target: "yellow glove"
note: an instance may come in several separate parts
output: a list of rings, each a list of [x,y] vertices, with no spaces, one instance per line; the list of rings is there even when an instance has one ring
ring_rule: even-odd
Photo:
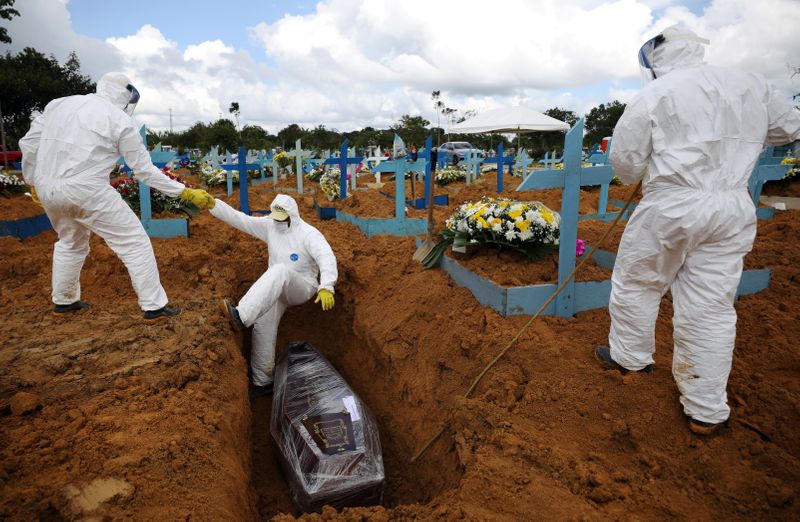
[[[30,192],[32,199],[32,201],[41,207],[43,207],[43,206],[37,195],[36,191],[34,186],[30,185]]]
[[[321,302],[321,304],[323,311],[327,311],[333,308],[335,303],[334,296],[333,292],[326,289],[322,289],[318,291],[316,300],[314,302],[316,303]]]
[[[203,190],[187,188],[180,194],[180,199],[192,203],[202,210],[211,209],[215,207],[215,199],[210,194]]]

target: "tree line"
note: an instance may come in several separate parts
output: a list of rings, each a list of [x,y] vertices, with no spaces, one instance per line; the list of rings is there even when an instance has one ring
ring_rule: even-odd
[[[277,148],[291,149],[299,137],[305,149],[320,150],[337,150],[344,139],[349,139],[349,145],[361,152],[372,146],[379,146],[382,150],[391,149],[395,132],[410,146],[422,147],[427,136],[433,134],[435,143],[447,141],[466,141],[483,150],[496,149],[501,141],[506,149],[511,146],[517,147],[517,138],[512,141],[500,134],[447,134],[438,121],[436,126],[422,116],[405,114],[388,129],[376,129],[369,126],[351,132],[341,132],[322,125],[306,129],[296,124],[290,124],[273,134],[259,125],[248,125],[238,128],[240,109],[238,102],[233,102],[229,111],[236,120],[221,118],[212,122],[197,122],[184,131],[148,131],[148,143],[169,145],[181,151],[198,149],[203,153],[216,146],[221,150],[235,151],[240,146],[256,150]],[[42,111],[48,102],[59,97],[94,92],[95,84],[88,76],[81,74],[79,60],[74,51],[63,65],[53,56],[47,56],[29,47],[16,54],[7,53],[0,57],[0,91],[3,95],[0,106],[9,149],[17,148],[19,139],[28,131],[33,111]],[[599,144],[604,136],[610,136],[625,106],[617,100],[595,107],[586,115],[584,144],[589,147]],[[542,157],[546,151],[563,148],[563,134],[558,132],[533,132],[520,135],[521,145],[534,157]],[[580,117],[572,111],[556,107],[544,111],[547,115],[574,125]],[[434,108],[453,124],[456,110],[445,105],[434,90]],[[467,111],[464,115],[468,118],[475,111]]]

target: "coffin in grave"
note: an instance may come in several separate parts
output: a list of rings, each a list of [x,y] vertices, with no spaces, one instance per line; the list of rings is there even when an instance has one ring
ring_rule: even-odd
[[[325,504],[338,509],[345,507],[375,505],[381,502],[385,479],[380,440],[377,423],[371,412],[330,363],[307,342],[292,342],[279,356],[275,371],[273,404],[270,425],[271,434],[277,446],[280,461],[289,484],[295,506],[302,512],[320,511]]]

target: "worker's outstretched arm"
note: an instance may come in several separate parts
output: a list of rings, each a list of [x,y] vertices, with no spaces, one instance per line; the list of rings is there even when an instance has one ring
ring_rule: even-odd
[[[215,205],[209,212],[218,219],[237,229],[260,239],[266,242],[268,234],[268,225],[265,220],[270,218],[256,217],[250,216],[233,208],[223,201],[217,199]]]
[[[124,122],[120,135],[118,148],[127,165],[137,178],[149,186],[169,196],[177,197],[181,195],[186,187],[181,183],[170,178],[154,165],[132,118],[125,116],[128,121]]]

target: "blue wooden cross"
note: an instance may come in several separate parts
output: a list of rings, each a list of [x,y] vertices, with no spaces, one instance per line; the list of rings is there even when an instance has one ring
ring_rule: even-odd
[[[304,160],[304,169],[305,173],[309,173],[313,172],[318,165],[324,161],[319,158],[308,158]]]
[[[556,153],[554,149],[551,153],[546,151],[544,159],[539,161],[540,164],[543,164],[546,169],[549,165],[551,167],[556,164],[561,163],[563,159],[563,153],[561,158],[556,158]]]
[[[347,166],[350,164],[359,164],[364,160],[363,156],[356,156],[348,157],[348,149],[347,147],[349,140],[345,138],[340,148],[340,154],[338,158],[329,158],[325,160],[323,164],[328,165],[335,165],[339,167],[340,171],[340,199],[345,199],[347,195],[347,181],[346,177],[347,173]]]
[[[580,119],[572,129],[565,135],[564,156],[564,169],[546,169],[533,172],[517,187],[517,191],[536,190],[551,188],[562,188],[561,219],[559,247],[558,278],[559,286],[563,283],[575,267],[577,234],[579,215],[580,186],[599,185],[610,182],[614,175],[613,169],[609,166],[581,167],[581,149],[583,137],[584,120]],[[555,314],[565,317],[572,317],[575,312],[575,282],[573,278],[555,299]]]
[[[502,194],[503,188],[503,174],[505,165],[509,165],[509,172],[513,168],[514,158],[510,156],[503,156],[503,143],[502,141],[498,144],[497,155],[494,157],[488,158],[484,160],[484,163],[497,163],[497,192]]]
[[[408,204],[415,209],[427,208],[430,196],[429,178],[433,175],[431,160],[432,136],[429,135],[425,143],[425,149],[421,158],[415,162],[411,162],[408,155],[397,159],[384,160],[373,169],[374,173],[395,172],[395,184],[398,185],[398,179],[402,180],[400,188],[396,188],[395,196],[381,192],[385,196],[395,198],[395,215],[397,220],[405,216],[404,204]],[[405,200],[405,173],[411,171],[413,175],[424,170],[424,197],[412,200]],[[448,205],[448,195],[434,196],[434,204],[441,205]]]
[[[239,209],[246,214],[253,214],[250,210],[250,202],[248,194],[247,170],[259,170],[262,168],[260,163],[247,163],[247,149],[240,147],[238,161],[235,163],[227,163],[220,167],[226,171],[228,176],[227,183],[228,195],[233,194],[233,172],[239,172]],[[263,212],[260,210],[255,210],[252,212]]]
[[[480,173],[480,167],[484,160],[484,159],[479,157],[477,151],[469,151],[465,159],[466,177],[466,184],[469,185],[479,177]]]
[[[217,168],[220,163],[218,148],[215,146],[210,149],[208,153],[204,156],[203,161],[207,161],[213,168]]]
[[[405,207],[406,203],[405,196],[405,172],[414,171],[425,169],[427,171],[424,159],[419,159],[415,162],[410,162],[404,157],[383,161],[372,171],[378,173],[391,172],[395,172],[395,219],[403,219],[405,216]]]
[[[250,180],[250,185],[255,185],[263,183],[269,180],[266,174],[268,164],[271,160],[272,151],[270,151],[268,155],[265,155],[263,151],[259,151],[256,160],[253,162],[258,164],[260,168],[261,174],[260,178],[255,178]]]
[[[598,216],[585,216],[584,219],[595,218],[607,221],[613,220],[615,213],[607,213],[610,182],[600,184],[600,192],[598,202]],[[612,144],[612,140],[608,139],[606,151],[604,154],[601,150],[592,153],[587,160],[592,166],[605,165],[610,165],[609,156]],[[623,207],[625,202],[613,202],[616,206]]]
[[[523,148],[519,153],[516,158],[514,168],[522,168],[522,176],[523,178],[527,177],[527,168],[533,161],[527,154]]]
[[[246,206],[248,178],[247,173],[248,170],[261,170],[262,167],[260,163],[246,163],[246,149],[241,146],[238,156],[237,163],[228,162],[220,167],[222,169],[226,171],[226,190],[229,197],[233,192],[233,172],[239,172],[239,177],[240,193],[243,190],[244,198],[241,202],[242,207],[241,211],[245,213],[249,213],[249,209],[245,211]],[[230,153],[228,155],[230,160]],[[244,191],[242,188],[244,184]]]
[[[303,171],[302,166],[303,158],[313,155],[313,151],[309,150],[303,150],[301,146],[301,139],[297,138],[294,150],[286,154],[286,156],[295,158],[295,170],[297,181],[297,190],[298,194],[303,194]]]
[[[163,219],[153,219],[150,193],[150,189],[143,181],[138,181],[139,187],[140,209],[140,219],[149,237],[156,237],[167,238],[183,236],[188,237],[188,220],[185,218]],[[178,154],[174,152],[151,152],[151,160],[156,167],[162,168],[173,158]],[[142,126],[140,133],[144,144],[147,145],[145,126]]]

